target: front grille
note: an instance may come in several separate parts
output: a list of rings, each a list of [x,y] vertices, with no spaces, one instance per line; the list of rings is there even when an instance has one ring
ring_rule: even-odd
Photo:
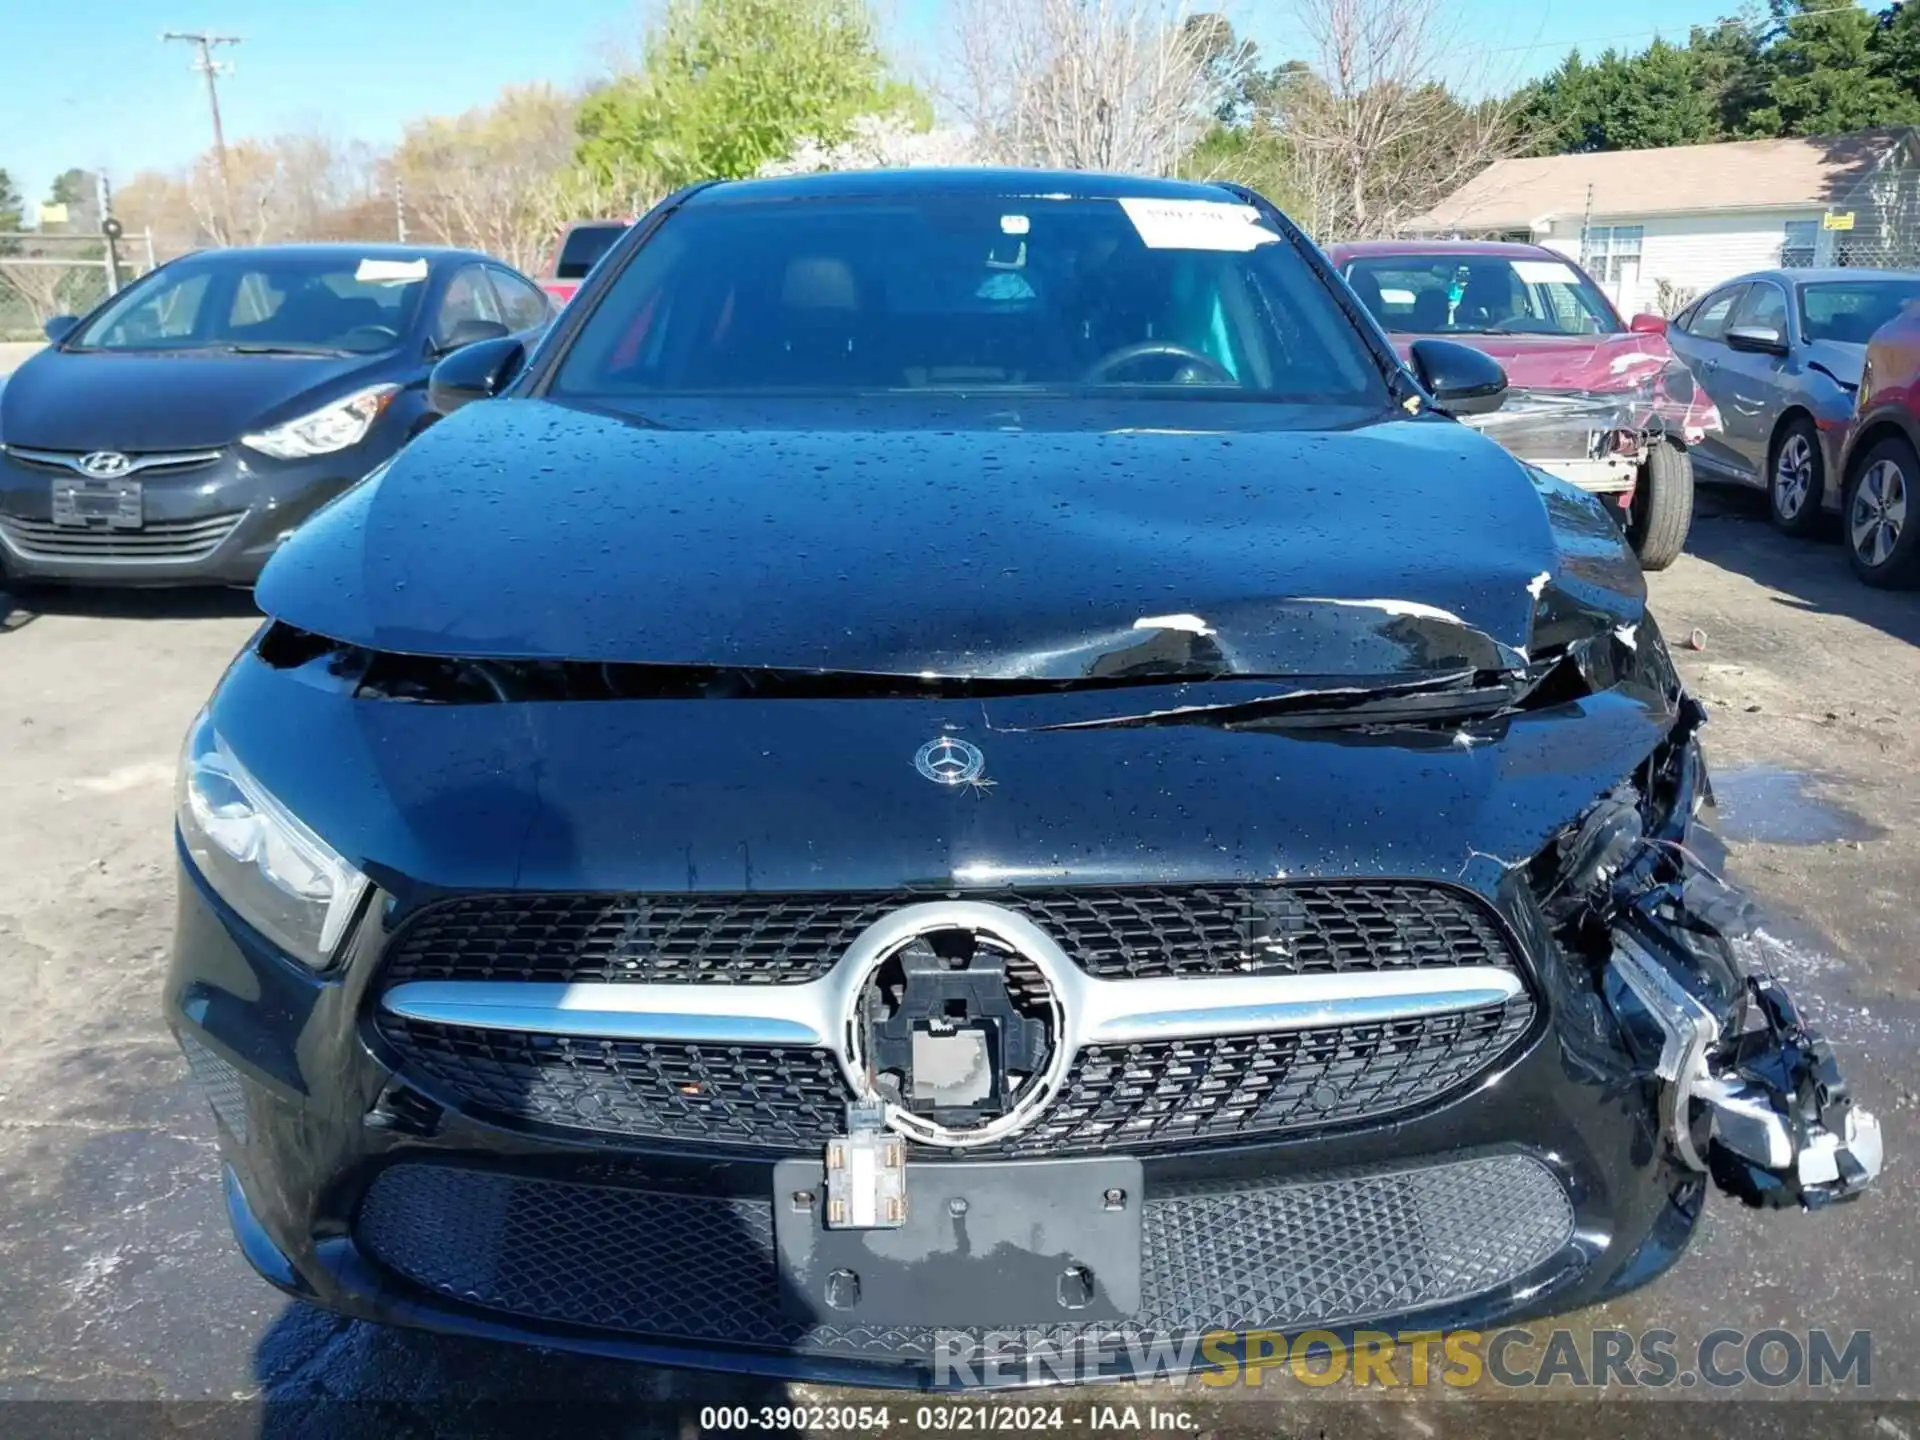
[[[451,1300],[540,1322],[584,1326],[662,1340],[738,1346],[898,1364],[924,1371],[956,1332],[819,1323],[783,1310],[770,1199],[708,1198],[408,1162],[382,1171],[362,1201],[354,1231],[364,1253],[416,1285]],[[1120,1326],[1057,1327],[1052,1316],[1008,1315],[1006,1329],[1041,1328],[1019,1342],[1027,1353],[1116,1335],[1172,1344],[1214,1329],[1291,1331],[1406,1316],[1497,1290],[1552,1260],[1572,1236],[1573,1214],[1564,1190],[1544,1165],[1526,1155],[1471,1157],[1428,1167],[1315,1176],[1260,1186],[1196,1185],[1156,1190],[1143,1200],[1143,1291],[1140,1312]],[[985,1332],[965,1332],[977,1347]]]
[[[689,896],[513,894],[465,897],[429,907],[405,925],[389,948],[386,983],[428,979],[780,984],[810,981],[829,971],[859,932],[894,908],[940,896],[922,892]],[[1438,885],[1326,882],[1282,886],[1134,886],[956,893],[1021,912],[1045,930],[1090,974],[1111,978],[1195,975],[1313,973],[1468,965],[1514,966],[1510,949],[1496,920],[1476,898]]]
[[[473,1114],[505,1123],[550,1125],[617,1136],[756,1146],[784,1153],[816,1150],[844,1127],[847,1090],[834,1058],[824,1050],[789,1047],[706,1046],[546,1036],[406,1020],[384,1013],[376,1021],[379,1034],[398,1055],[407,1074]]]
[[[1431,1017],[1224,1038],[1091,1047],[1078,1055],[1062,1092],[1030,1129],[984,1154],[1058,1155],[1205,1146],[1373,1122],[1421,1107],[1459,1090],[1500,1059],[1526,1031],[1535,1009],[1524,997],[1499,1005]],[[848,1091],[831,1054],[805,1048],[704,1046],[546,1036],[408,1020],[382,1013],[375,1024],[405,1073],[470,1114],[497,1123],[590,1131],[608,1138],[745,1146],[769,1153],[813,1153],[844,1128]]]
[[[0,535],[14,551],[33,559],[72,559],[92,561],[192,561],[210,557],[229,536],[243,517],[241,512],[189,520],[151,521],[136,529],[81,528],[13,516],[0,516]]]
[[[1186,1143],[1214,1143],[1371,1122],[1425,1105],[1460,1088],[1510,1049],[1526,1030],[1534,1012],[1530,1001],[1519,999],[1500,1005],[1413,1019],[1244,1036],[1089,1047],[1077,1056],[1062,1094],[1042,1117],[1013,1143],[1020,1153],[1065,1154],[1107,1150],[1131,1152]]]
[[[128,456],[133,466],[124,474],[145,477],[181,473],[215,463],[221,458],[218,450],[138,454]],[[59,472],[85,474],[79,463],[83,456],[95,452],[72,451],[41,451],[7,447],[6,454],[17,463],[37,469]]]

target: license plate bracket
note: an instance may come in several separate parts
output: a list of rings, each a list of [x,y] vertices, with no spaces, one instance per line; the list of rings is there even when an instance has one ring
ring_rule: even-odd
[[[1142,1169],[1136,1158],[1092,1158],[1081,1160],[1022,1162],[923,1161],[906,1166],[907,1218],[899,1228],[831,1229],[824,1225],[825,1171],[822,1161],[782,1160],[774,1169],[774,1223],[783,1306],[789,1314],[819,1323],[960,1328],[1120,1321],[1136,1313],[1140,1306]]]
[[[142,484],[138,479],[100,479],[77,477],[56,479],[52,482],[51,519],[57,525],[76,528],[104,528],[116,530],[139,530],[144,522]]]

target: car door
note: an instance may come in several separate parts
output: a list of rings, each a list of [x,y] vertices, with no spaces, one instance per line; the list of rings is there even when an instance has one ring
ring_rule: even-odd
[[[1764,477],[1774,428],[1794,389],[1792,368],[1787,356],[1738,350],[1726,345],[1720,361],[1727,399],[1715,395],[1723,426],[1722,441],[1756,477]],[[1776,331],[1784,341],[1791,341],[1789,298],[1783,286],[1765,278],[1754,280],[1732,311],[1726,328],[1763,327]]]
[[[1734,310],[1749,288],[1747,281],[1738,281],[1712,292],[1681,315],[1669,329],[1668,342],[1675,355],[1687,366],[1698,386],[1705,391],[1724,418],[1732,403],[1733,374],[1725,365],[1730,352],[1723,340]],[[1710,431],[1691,452],[1695,466],[1726,477],[1752,479],[1756,473],[1729,443],[1724,430]]]

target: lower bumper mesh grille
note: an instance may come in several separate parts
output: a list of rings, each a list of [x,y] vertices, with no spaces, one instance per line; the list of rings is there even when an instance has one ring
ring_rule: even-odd
[[[406,1162],[381,1173],[362,1202],[355,1233],[365,1253],[421,1287],[451,1299],[540,1322],[588,1326],[668,1341],[728,1344],[925,1366],[935,1357],[936,1330],[815,1323],[782,1310],[770,1201],[692,1197]],[[1143,1290],[1141,1311],[1124,1326],[1057,1327],[1046,1317],[1009,1315],[1006,1329],[1043,1326],[1042,1344],[1070,1346],[1094,1334],[1189,1336],[1212,1330],[1293,1330],[1399,1316],[1473,1297],[1511,1282],[1559,1253],[1572,1234],[1572,1210],[1558,1180],[1532,1157],[1501,1154],[1412,1169],[1335,1175],[1257,1187],[1203,1186],[1148,1196],[1143,1207]]]
[[[191,1036],[182,1034],[179,1041],[196,1085],[220,1120],[235,1137],[243,1143],[248,1139],[248,1119],[245,1090],[241,1075],[233,1065]]]

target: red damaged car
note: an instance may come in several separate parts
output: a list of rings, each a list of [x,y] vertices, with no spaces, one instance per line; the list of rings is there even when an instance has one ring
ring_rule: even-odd
[[[1615,497],[1619,517],[1645,569],[1663,569],[1682,552],[1692,516],[1693,474],[1686,448],[1720,425],[1718,415],[1667,346],[1664,318],[1644,313],[1626,324],[1591,277],[1564,256],[1542,246],[1510,242],[1401,240],[1345,243],[1328,247],[1329,256],[1404,355],[1415,340],[1431,335],[1470,344],[1502,362],[1512,386],[1502,410],[1478,419],[1480,427],[1523,458],[1585,489]]]

